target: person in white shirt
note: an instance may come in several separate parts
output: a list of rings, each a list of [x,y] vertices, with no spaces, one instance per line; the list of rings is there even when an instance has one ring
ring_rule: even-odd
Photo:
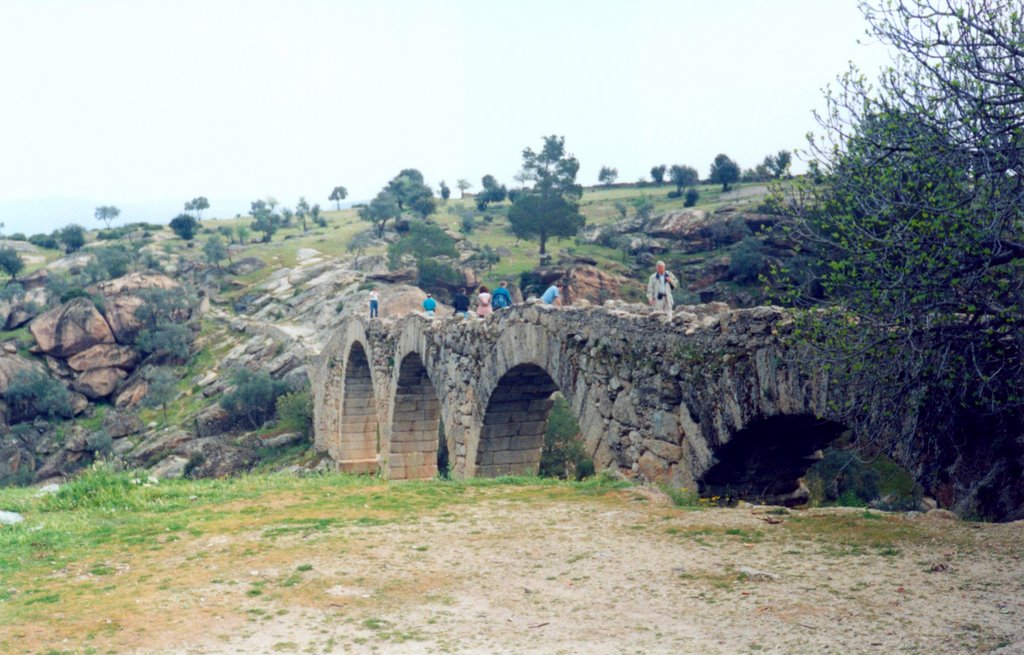
[[[378,293],[376,289],[371,289],[369,294],[369,298],[370,318],[378,317],[379,305],[379,297]]]
[[[667,271],[663,261],[658,261],[656,265],[656,272],[650,276],[647,288],[647,296],[649,304],[657,311],[664,311],[671,321],[673,304],[672,291],[676,284],[676,279]]]

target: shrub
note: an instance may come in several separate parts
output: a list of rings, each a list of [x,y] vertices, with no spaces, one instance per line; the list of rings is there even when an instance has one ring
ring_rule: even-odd
[[[671,199],[676,199],[681,197],[683,193],[677,190],[672,190],[667,193],[667,197]]]
[[[313,401],[309,390],[305,389],[284,394],[278,397],[276,403],[276,409],[279,425],[283,428],[301,433],[304,437],[308,437],[312,434],[313,420]]]
[[[21,233],[15,233],[10,235],[9,239],[15,241],[19,241],[23,242],[27,240],[25,234]]]
[[[471,234],[474,230],[476,226],[476,221],[472,215],[462,215],[460,222],[460,232],[464,234]]]
[[[25,295],[25,291],[23,287],[19,282],[11,281],[0,290],[0,300],[8,301],[9,302],[17,300]]]
[[[288,391],[287,386],[284,382],[272,379],[267,372],[253,372],[246,369],[239,369],[232,375],[233,390],[223,395],[220,402],[222,406],[234,420],[247,422],[253,429],[259,428],[263,423],[274,416],[277,398]]]
[[[695,206],[700,196],[699,191],[695,188],[690,187],[685,193],[684,204],[685,207],[691,207]]]
[[[186,241],[190,241],[194,237],[201,224],[193,216],[186,214],[181,214],[170,221],[170,226],[177,236]]]
[[[65,387],[44,373],[34,368],[19,371],[14,375],[4,396],[13,422],[21,422],[40,417],[51,418],[72,418],[71,396]]]
[[[580,479],[594,473],[594,464],[586,454],[578,424],[563,396],[557,395],[551,410],[545,434],[539,473],[543,476]]]
[[[56,250],[60,248],[60,245],[55,237],[51,235],[40,234],[36,234],[29,237],[28,242],[41,248]]]
[[[819,502],[837,503],[846,506],[862,506],[877,498],[879,493],[879,474],[858,458],[853,451],[830,448],[825,451],[823,459],[818,462],[807,472],[807,487],[813,491],[820,490],[822,497],[813,499]]]
[[[748,282],[757,280],[760,274],[767,270],[767,261],[762,243],[754,237],[746,237],[734,250],[730,259],[729,272],[730,278],[738,282]]]

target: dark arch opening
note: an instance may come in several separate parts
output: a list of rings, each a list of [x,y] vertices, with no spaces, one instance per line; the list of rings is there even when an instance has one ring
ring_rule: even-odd
[[[559,388],[544,369],[532,364],[524,364],[513,367],[502,376],[488,400],[476,456],[476,476],[481,477],[494,477],[504,475],[536,475],[539,469],[546,427],[553,402],[552,396]]]
[[[737,432],[730,441],[717,451],[715,464],[707,471],[699,482],[701,495],[787,505],[803,504],[807,499],[806,488],[801,485],[801,479],[812,465],[821,458],[820,450],[836,440],[846,430],[841,424],[804,415],[792,416],[779,416],[762,419]]]
[[[367,472],[376,472],[379,463],[378,458],[377,414],[370,366],[363,345],[357,342],[352,345],[346,365],[344,381],[344,395],[342,403],[340,453],[339,470],[346,472],[362,473]]]
[[[392,428],[388,460],[388,478],[393,479],[426,479],[436,476],[438,469],[438,448],[440,417],[440,404],[423,362],[418,353],[408,353],[400,365],[392,418]]]

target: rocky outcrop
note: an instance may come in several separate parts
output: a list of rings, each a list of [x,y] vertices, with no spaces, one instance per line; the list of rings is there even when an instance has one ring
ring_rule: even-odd
[[[205,444],[191,456],[187,468],[187,477],[192,479],[211,478],[218,478],[249,470],[258,460],[258,456],[254,450],[249,448],[222,443],[209,442]]]
[[[128,376],[123,369],[111,367],[88,369],[76,378],[73,384],[75,390],[92,400],[97,400],[107,397],[116,389],[118,384]]]
[[[179,284],[165,275],[133,273],[126,276],[99,283],[93,288],[104,297],[104,315],[117,342],[121,344],[131,344],[142,326],[140,321],[136,316],[136,311],[143,305],[143,300],[137,293],[142,289],[155,288],[169,290],[181,288]]]
[[[92,300],[85,298],[76,298],[68,303],[44,313],[38,317],[31,323],[29,328],[37,344],[35,348],[39,351],[63,358],[77,354],[98,344],[115,344],[115,338],[107,322],[96,308]]]
[[[262,260],[256,257],[244,257],[231,264],[228,269],[233,275],[245,275],[265,267],[266,265]]]
[[[566,300],[570,303],[574,303],[580,300],[586,300],[595,304],[602,304],[605,300],[618,299],[620,282],[617,278],[592,265],[578,265],[569,269],[565,276],[568,281],[568,288],[566,292]]]
[[[139,355],[132,347],[103,343],[91,347],[68,358],[67,363],[70,368],[77,372],[87,371],[91,369],[110,368],[116,368],[132,371],[139,362]]]

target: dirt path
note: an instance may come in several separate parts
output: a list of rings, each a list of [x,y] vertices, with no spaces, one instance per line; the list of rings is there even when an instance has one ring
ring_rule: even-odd
[[[924,517],[913,519],[849,509],[785,514],[756,509],[686,511],[665,506],[644,493],[629,489],[601,497],[537,502],[501,497],[420,516],[415,521],[303,532],[284,525],[268,550],[268,531],[229,537],[203,537],[193,547],[216,577],[170,600],[164,610],[173,613],[207,604],[211,610],[151,638],[137,653],[717,653],[986,653],[1024,641],[1024,524],[982,525]]]

